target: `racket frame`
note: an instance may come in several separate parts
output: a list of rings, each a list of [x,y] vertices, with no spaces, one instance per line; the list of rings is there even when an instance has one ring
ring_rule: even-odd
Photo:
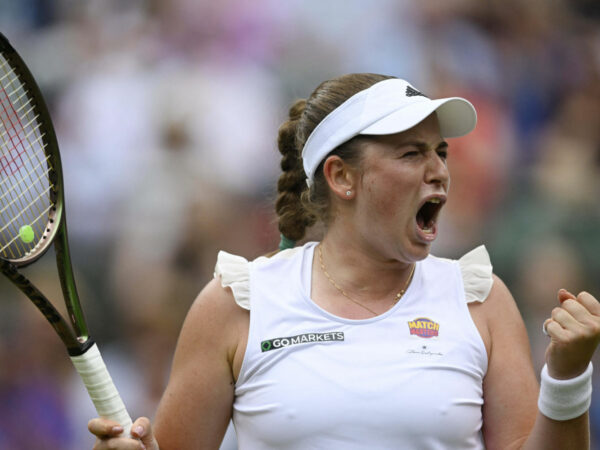
[[[0,32],[0,51],[15,73],[31,94],[27,95],[35,112],[40,117],[39,122],[45,125],[44,132],[41,136],[45,153],[49,158],[47,163],[49,168],[48,175],[50,187],[49,196],[53,205],[48,214],[48,220],[44,231],[37,244],[28,254],[20,258],[5,258],[17,267],[24,267],[34,262],[46,253],[53,241],[64,219],[64,203],[62,169],[62,165],[58,148],[58,143],[56,135],[48,109],[41,92],[31,72],[23,60],[4,35]]]
[[[48,158],[48,176],[50,187],[49,195],[52,206],[49,211],[47,223],[37,245],[25,256],[15,259],[6,259],[2,266],[2,270],[20,290],[29,296],[55,329],[65,344],[71,357],[82,354],[92,345],[76,286],[69,249],[64,201],[64,183],[62,175],[62,166],[57,139],[50,114],[41,91],[28,67],[4,35],[0,34],[0,50],[22,84],[27,87],[28,97],[42,127],[41,137],[45,154]],[[45,254],[53,243],[54,247],[60,283],[72,328],[71,330],[62,316],[45,296],[30,282],[16,271],[11,270],[10,265],[16,268],[25,267],[33,263]]]
[[[4,36],[0,32],[0,52],[29,92],[33,107],[43,125],[42,139],[49,169],[50,201],[53,205],[49,211],[48,221],[40,240],[25,256],[11,260],[0,257],[0,271],[33,302],[53,327],[65,345],[73,363],[83,382],[100,416],[115,420],[123,426],[123,435],[130,436],[132,421],[103,361],[97,346],[90,337],[76,288],[67,236],[62,167],[56,135],[46,104],[34,78],[24,61]],[[72,328],[42,292],[17,270],[34,262],[46,252],[53,242],[60,283]]]

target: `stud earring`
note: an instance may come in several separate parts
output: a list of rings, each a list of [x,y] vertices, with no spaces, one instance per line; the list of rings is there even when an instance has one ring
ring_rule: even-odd
[[[351,190],[347,190],[346,192],[346,196],[350,196],[352,193],[352,191]]]

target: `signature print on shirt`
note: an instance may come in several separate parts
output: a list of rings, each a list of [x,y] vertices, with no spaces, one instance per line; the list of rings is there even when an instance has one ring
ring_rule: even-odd
[[[408,325],[411,336],[415,336],[419,338],[429,339],[439,337],[440,324],[431,319],[424,317],[420,317],[413,320],[408,321]],[[436,350],[436,348],[426,344],[421,345],[407,350],[407,353],[428,356],[441,356],[444,354]]]

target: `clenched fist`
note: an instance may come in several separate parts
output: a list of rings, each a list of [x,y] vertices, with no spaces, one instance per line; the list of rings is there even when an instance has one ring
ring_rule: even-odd
[[[546,351],[546,360],[548,368],[548,374],[554,379],[570,379],[582,374],[586,369],[600,341],[600,304],[593,296],[586,292],[582,292],[575,296],[566,290],[561,288],[558,293],[559,306],[555,307],[552,311],[551,317],[545,321],[544,328],[551,339]]]

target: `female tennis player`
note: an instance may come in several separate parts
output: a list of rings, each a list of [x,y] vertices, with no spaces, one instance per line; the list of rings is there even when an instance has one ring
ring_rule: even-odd
[[[438,235],[438,217],[447,199],[450,180],[446,159],[450,151],[445,138],[466,135],[476,126],[474,107],[465,98],[430,99],[404,80],[371,74],[352,74],[323,82],[306,101],[297,101],[279,132],[278,146],[283,156],[277,205],[283,250],[252,261],[222,252],[218,256],[214,278],[199,295],[188,314],[177,345],[171,376],[152,427],[146,417],[134,421],[133,438],[119,437],[122,428],[110,420],[95,418],[88,425],[97,438],[95,449],[217,449],[232,417],[240,449],[397,449],[510,449],[587,448],[589,444],[588,410],[591,399],[591,358],[600,339],[600,303],[589,293],[572,294],[562,289],[544,327],[549,339],[540,388],[532,366],[527,335],[519,312],[507,287],[494,274],[485,247],[478,247],[457,261],[430,256],[430,247]],[[326,226],[322,241],[293,246],[318,219]]]

